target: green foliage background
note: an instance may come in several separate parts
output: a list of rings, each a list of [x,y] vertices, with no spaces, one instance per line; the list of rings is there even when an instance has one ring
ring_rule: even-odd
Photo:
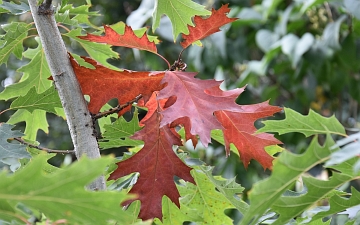
[[[187,183],[179,186],[182,197],[180,211],[167,197],[163,198],[164,221],[154,220],[158,224],[181,224],[186,221],[215,224],[220,221],[225,224],[254,224],[263,222],[278,224],[360,224],[356,206],[360,205],[359,191],[359,163],[355,158],[360,148],[357,144],[351,150],[357,153],[345,158],[350,141],[338,143],[342,149],[332,147],[343,136],[359,132],[360,74],[360,3],[354,0],[342,0],[324,1],[320,0],[278,1],[235,0],[221,1],[199,1],[208,10],[228,3],[232,9],[230,16],[241,18],[203,41],[203,47],[193,46],[185,51],[182,58],[188,64],[188,71],[198,71],[201,79],[225,79],[223,88],[248,87],[238,100],[240,104],[256,103],[270,99],[271,104],[286,107],[284,112],[276,116],[277,121],[257,122],[257,127],[265,126],[259,131],[276,133],[286,150],[275,160],[273,173],[266,171],[254,160],[246,171],[235,153],[226,159],[220,139],[213,134],[214,143],[208,150],[199,146],[195,152],[189,144],[182,148],[192,158],[197,158],[214,168],[200,166],[201,162],[193,162],[196,166],[193,175],[202,185],[195,186]],[[46,81],[40,85],[32,86],[50,75],[38,38],[25,38],[36,34],[29,24],[31,17],[26,11],[26,1],[15,7],[6,1],[0,1],[1,22],[0,37],[0,78],[3,82],[0,88],[0,110],[12,109],[0,115],[0,121],[16,125],[15,129],[23,132],[26,139],[39,142],[48,148],[71,149],[71,142],[58,100],[50,88],[52,81]],[[89,55],[105,65],[136,70],[165,70],[166,66],[161,59],[150,53],[102,45],[94,43],[83,42],[74,36],[80,35],[84,27],[90,31],[101,32],[101,24],[114,24],[120,21],[125,21],[135,29],[146,26],[150,27],[149,34],[157,36],[163,41],[157,46],[160,53],[171,62],[176,60],[181,49],[170,32],[177,34],[182,27],[173,28],[166,18],[155,17],[156,22],[160,21],[160,28],[153,33],[152,6],[147,5],[150,1],[130,1],[92,0],[92,5],[82,6],[86,1],[71,1],[63,1],[56,19],[73,30],[69,32],[60,28],[67,46],[76,55]],[[62,218],[23,200],[20,205],[11,200],[10,192],[0,186],[0,218],[5,220],[15,215],[17,222],[29,215],[33,218],[44,218],[39,211],[54,220]],[[120,127],[130,126],[132,130],[136,130],[133,115],[137,115],[137,111],[112,124],[113,119],[102,120],[99,129],[108,131],[108,139]],[[52,182],[37,174],[45,168],[57,170],[47,164],[42,155],[38,164],[28,165],[28,171],[36,170],[31,180],[44,179],[43,183]],[[14,168],[28,163],[28,154],[23,148],[21,161],[1,157],[0,166]],[[133,175],[110,184],[109,189],[126,190],[137,178]],[[37,98],[27,99],[35,93],[52,96],[45,107],[47,113],[37,106]],[[124,216],[134,223],[141,223],[135,217],[139,209],[138,204],[133,204]],[[111,146],[103,154],[126,151],[113,139],[102,144]],[[2,172],[2,185],[24,175],[20,173],[9,176]],[[51,164],[58,166],[67,164],[62,155],[50,159]],[[60,175],[52,176],[74,176],[76,169],[65,167]],[[13,135],[12,127],[2,125],[0,130]],[[89,175],[88,182],[102,172],[100,168]],[[2,134],[0,141],[5,147],[8,137]],[[211,206],[224,205],[213,209],[217,216],[211,216]],[[104,168],[106,160],[95,162]],[[23,189],[25,197],[28,192],[32,199],[31,190]],[[31,156],[37,155],[36,150],[30,149]],[[92,194],[84,191],[80,193],[85,197]],[[30,214],[26,207],[36,207]],[[337,214],[345,210],[349,216]],[[85,186],[85,179],[76,185]],[[4,91],[4,85],[14,83]],[[205,192],[204,196],[198,196],[196,192]],[[106,197],[111,199],[112,193],[108,192]],[[7,14],[7,10],[20,15]],[[206,14],[201,8],[197,10],[201,13]],[[359,140],[358,135],[350,140]],[[317,179],[325,174],[324,180]],[[140,118],[145,113],[140,110]],[[215,200],[208,196],[218,196]],[[332,219],[326,222],[321,218]],[[223,176],[214,178],[213,174]],[[18,210],[23,212],[19,218]],[[67,2],[74,6],[65,6]],[[131,134],[124,134],[124,139]],[[140,7],[143,11],[135,11]],[[120,52],[120,60],[116,58]]]

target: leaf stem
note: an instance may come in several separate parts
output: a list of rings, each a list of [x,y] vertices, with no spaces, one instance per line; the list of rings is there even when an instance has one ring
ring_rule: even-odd
[[[10,108],[9,108],[7,109],[6,109],[2,111],[0,111],[0,115],[4,113],[5,112],[10,110]]]
[[[152,52],[154,53],[164,60],[167,64],[168,66],[169,71],[171,67],[171,65],[168,60],[165,60],[167,59],[158,53],[156,52]]]
[[[48,153],[53,153],[70,154],[75,154],[75,151],[73,150],[56,150],[50,149],[43,147],[37,146],[27,142],[21,138],[16,137],[14,138],[13,139],[29,147],[34,148],[39,150],[44,151]]]
[[[71,30],[65,26],[60,23],[57,23],[57,26],[62,28],[66,30],[68,32],[72,31]]]
[[[91,116],[94,121],[100,118],[105,117],[111,114],[120,112],[122,110],[127,107],[133,103],[138,101],[142,96],[141,94],[137,96],[137,97],[130,101],[122,105],[119,105],[114,108],[107,111],[101,112]]]

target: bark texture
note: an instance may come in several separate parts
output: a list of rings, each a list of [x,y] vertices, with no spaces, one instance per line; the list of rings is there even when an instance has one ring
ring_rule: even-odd
[[[36,0],[28,0],[37,30],[43,46],[47,61],[49,65],[55,85],[60,97],[62,105],[66,114],[67,122],[77,158],[78,158],[85,154],[90,158],[99,158],[100,154],[95,134],[93,128],[92,119],[87,107],[87,104],[84,98],[74,72],[69,60],[68,54],[62,38],[57,26],[54,16],[52,12],[51,0],[45,0],[43,4],[38,6]],[[103,175],[87,187],[92,190],[102,190],[107,189]]]

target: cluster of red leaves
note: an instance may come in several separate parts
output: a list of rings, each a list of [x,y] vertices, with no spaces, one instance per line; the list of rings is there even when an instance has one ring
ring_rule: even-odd
[[[118,163],[118,168],[111,174],[109,179],[116,179],[134,172],[140,172],[140,178],[131,190],[141,202],[140,218],[147,219],[157,217],[162,219],[162,196],[166,195],[179,207],[179,194],[173,180],[175,176],[190,182],[195,183],[190,173],[191,168],[182,162],[173,151],[173,145],[181,146],[182,142],[179,135],[174,128],[179,125],[184,127],[187,140],[191,139],[196,146],[198,138],[206,147],[211,141],[210,131],[217,128],[223,131],[227,155],[231,153],[229,147],[231,143],[235,145],[239,152],[244,166],[247,167],[251,159],[255,159],[265,168],[271,168],[273,158],[265,152],[264,147],[281,143],[271,135],[265,133],[257,134],[254,122],[258,119],[271,116],[282,108],[271,106],[266,102],[253,105],[239,105],[234,101],[244,91],[244,87],[229,91],[222,91],[219,87],[221,82],[213,80],[202,80],[195,78],[196,73],[179,71],[145,72],[124,71],[120,72],[108,69],[85,57],[85,61],[96,67],[94,70],[79,66],[72,58],[71,61],[83,92],[91,97],[89,109],[92,113],[97,113],[103,104],[113,98],[118,98],[120,104],[124,104],[142,93],[144,105],[149,109],[147,115],[139,122],[145,127],[134,134],[131,138],[144,141],[144,146],[140,151],[130,158]],[[219,27],[235,20],[226,16],[230,9],[225,4],[218,10],[212,10],[212,15],[206,19],[195,17],[195,27],[189,27],[190,35],[182,35],[185,40],[180,44],[185,48],[194,42],[219,31]],[[155,45],[149,42],[146,36],[139,38],[135,36],[131,28],[126,27],[124,35],[118,34],[106,25],[104,36],[87,35],[81,38],[88,40],[150,51],[157,54]],[[135,200],[129,200],[123,204],[127,204]]]

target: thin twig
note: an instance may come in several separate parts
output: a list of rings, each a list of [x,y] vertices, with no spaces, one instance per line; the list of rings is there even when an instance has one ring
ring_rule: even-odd
[[[42,151],[46,151],[48,153],[53,153],[70,154],[75,154],[75,151],[73,150],[56,150],[50,149],[43,147],[37,146],[27,142],[24,140],[20,138],[14,137],[16,138],[12,138],[15,140],[23,144],[32,148],[34,148]]]
[[[114,108],[110,109],[110,110],[98,113],[94,115],[92,115],[92,118],[94,121],[100,118],[105,117],[111,114],[120,112],[122,110],[135,102],[137,102],[142,96],[141,94],[137,96],[137,97],[130,101],[122,105],[119,105]]]
[[[60,23],[57,23],[58,27],[62,27],[64,29],[68,32],[72,31],[65,26]]]
[[[332,12],[330,6],[328,2],[325,2],[324,5],[329,18],[332,23],[334,21],[333,18]]]

